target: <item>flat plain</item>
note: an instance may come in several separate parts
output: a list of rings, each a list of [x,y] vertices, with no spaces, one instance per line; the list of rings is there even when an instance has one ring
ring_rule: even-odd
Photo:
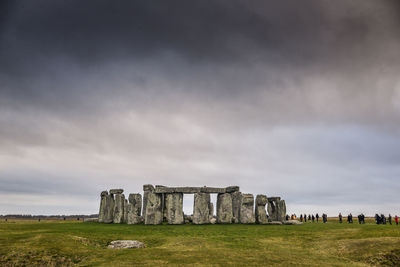
[[[316,266],[400,266],[400,225],[376,225],[370,218],[365,225],[341,223],[331,219],[326,223],[306,223],[302,225],[175,225],[110,225],[91,222],[83,223],[79,221],[45,221],[9,220],[0,222],[0,266],[156,266],[166,265],[179,266],[286,266],[291,265]],[[117,250],[107,249],[109,241],[131,239],[146,243],[146,248]]]

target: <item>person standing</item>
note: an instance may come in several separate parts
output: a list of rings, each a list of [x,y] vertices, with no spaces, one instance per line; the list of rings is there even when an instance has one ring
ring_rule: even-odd
[[[392,218],[391,214],[389,214],[388,219],[390,225],[392,225]]]
[[[339,223],[342,223],[343,219],[343,217],[341,213],[339,213]]]
[[[312,217],[312,221],[314,224],[315,220],[315,217],[313,213]]]
[[[375,216],[376,224],[380,224],[381,219],[379,215],[377,214],[375,214]]]
[[[316,217],[316,221],[318,224],[319,220],[319,214],[317,213],[315,217]]]
[[[304,214],[304,222],[307,222],[307,216],[308,215]]]
[[[308,221],[311,222],[311,215],[309,213],[308,217]]]
[[[397,215],[395,217],[395,222],[397,226],[399,222],[399,219]]]
[[[323,218],[323,223],[326,223],[327,221],[327,214],[324,213],[322,216]]]
[[[300,218],[300,222],[303,222],[303,215],[301,213]]]

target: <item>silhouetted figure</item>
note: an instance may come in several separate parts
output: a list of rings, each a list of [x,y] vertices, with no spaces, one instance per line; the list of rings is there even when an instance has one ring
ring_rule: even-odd
[[[8,219],[6,217],[5,221],[7,222]]]
[[[307,222],[307,216],[308,215],[304,214],[304,222]]]
[[[311,215],[309,213],[308,217],[308,221],[311,222]]]
[[[380,224],[381,222],[381,217],[377,214],[375,214],[375,216],[376,224]]]
[[[77,220],[79,221],[80,219],[78,216]]]
[[[287,213],[286,217],[286,221],[288,221],[290,217],[289,216]]]
[[[386,218],[382,213],[381,215],[381,220],[383,224],[386,224]]]
[[[38,222],[42,221],[41,220],[41,218],[38,218]]]
[[[327,214],[323,213],[322,217],[323,219],[323,223],[326,223],[327,221]]]
[[[363,214],[361,214],[362,224],[365,224],[365,215]]]
[[[395,218],[395,222],[397,226],[399,223],[399,218],[396,214]]]
[[[348,223],[353,223],[353,221],[352,214],[350,213],[347,218]]]
[[[392,217],[389,213],[388,220],[390,225],[392,225]]]
[[[65,222],[66,218],[66,217],[63,218]]]
[[[319,217],[318,212],[315,217],[316,219],[317,224],[319,221]]]
[[[303,222],[303,215],[301,213],[300,218],[300,222]]]
[[[315,220],[315,216],[313,215],[312,215],[312,220],[313,224]]]
[[[339,223],[342,223],[343,219],[343,217],[341,213],[339,213]]]

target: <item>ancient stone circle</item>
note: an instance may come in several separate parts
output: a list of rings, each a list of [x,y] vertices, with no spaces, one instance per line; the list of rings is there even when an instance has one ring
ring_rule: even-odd
[[[101,198],[99,216],[99,222],[120,224],[121,223],[134,224],[145,223],[143,224],[153,225],[162,224],[165,220],[169,224],[185,224],[185,216],[183,212],[183,194],[194,194],[194,199],[193,216],[190,217],[193,224],[203,224],[214,223],[227,224],[234,223],[251,224],[255,223],[260,224],[272,224],[285,221],[286,209],[285,201],[278,197],[268,197],[265,195],[257,195],[255,201],[253,194],[247,194],[241,193],[238,186],[230,186],[225,188],[203,187],[168,187],[159,185],[155,186],[147,184],[143,186],[144,193],[143,200],[143,213],[142,210],[142,194],[130,194],[127,200],[123,193],[123,189],[113,189],[101,192]],[[214,207],[210,200],[210,194],[217,194],[216,221],[213,216],[214,212]]]

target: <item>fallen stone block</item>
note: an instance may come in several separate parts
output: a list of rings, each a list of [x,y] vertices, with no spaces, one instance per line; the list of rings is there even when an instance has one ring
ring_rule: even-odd
[[[112,241],[108,246],[109,249],[120,249],[137,248],[145,248],[145,244],[136,240],[115,240],[117,241]]]

